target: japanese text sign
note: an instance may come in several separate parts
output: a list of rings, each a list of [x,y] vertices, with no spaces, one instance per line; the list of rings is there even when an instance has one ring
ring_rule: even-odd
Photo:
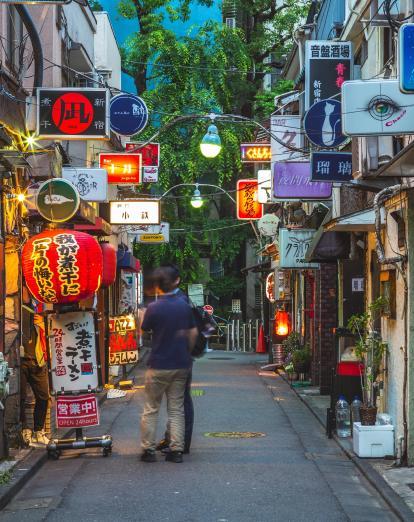
[[[131,152],[138,153],[142,155],[142,166],[150,166],[159,167],[160,163],[160,143],[149,143],[141,147],[142,143],[131,142],[127,142],[125,145],[126,152]]]
[[[111,130],[121,135],[127,136],[131,136],[140,132],[144,129],[148,121],[148,109],[143,99],[135,95],[127,93],[122,93],[112,97],[110,104],[110,120]]]
[[[143,183],[157,183],[158,181],[158,167],[147,166],[143,166]]]
[[[305,261],[306,254],[316,230],[298,229],[289,230],[285,228],[279,231],[279,236],[280,268],[319,268],[319,264],[309,263]]]
[[[271,118],[271,146],[272,162],[297,159],[302,156],[302,152],[295,151],[288,147],[302,148],[303,143],[303,135],[301,129],[301,116],[297,115],[279,116],[273,115]],[[278,141],[274,138],[277,138],[281,141]]]
[[[108,183],[117,185],[126,184],[130,185],[133,184],[141,184],[141,173],[142,159],[141,154],[113,153],[101,153],[99,156],[99,167],[107,170],[108,176]]]
[[[51,378],[52,388],[55,393],[79,392],[87,390],[96,390],[99,385],[96,345],[94,316],[92,312],[71,312],[62,314],[51,314],[48,319],[48,335],[51,358]]]
[[[97,202],[105,202],[107,199],[108,177],[107,171],[104,169],[90,168],[72,167],[74,168],[62,168],[62,178],[70,182],[74,185],[82,199],[86,201]]]
[[[80,428],[100,425],[99,424],[99,413],[97,396],[92,394],[87,394],[73,397],[67,396],[59,396],[56,401],[56,419],[58,428],[67,428],[65,427]]]
[[[258,200],[258,181],[255,179],[244,179],[237,181],[237,191],[236,195],[237,207],[237,218],[240,220],[255,220],[260,219],[263,215],[263,205]]]
[[[349,182],[352,178],[352,153],[332,152],[315,152],[311,154],[311,180],[314,181],[341,182]]]
[[[273,197],[275,200],[284,199],[293,200],[297,199],[308,200],[313,200],[330,199],[332,190],[332,184],[324,182],[311,182],[311,171],[309,162],[279,162],[274,165],[273,180]]]
[[[128,234],[128,238],[130,243],[136,242],[140,243],[169,243],[169,234],[170,224],[167,222],[162,222],[158,225],[151,225],[145,226],[143,225],[134,227],[134,233]]]
[[[121,365],[135,363],[138,361],[138,349],[136,323],[133,315],[122,315],[118,316],[110,317],[109,322],[109,365]]]
[[[126,224],[143,225],[160,224],[160,201],[151,199],[144,199],[140,200],[110,201],[110,224]]]
[[[271,149],[270,144],[262,143],[254,143],[250,144],[240,144],[241,152],[241,158],[242,162],[260,163],[261,162],[270,162],[271,158]]]
[[[109,139],[109,94],[107,89],[60,88],[52,89],[38,88],[37,93],[37,135],[42,138],[63,139]]]
[[[307,109],[315,103],[324,99],[330,98],[340,93],[342,84],[352,78],[353,59],[352,42],[321,41],[307,40],[305,50],[305,109]]]

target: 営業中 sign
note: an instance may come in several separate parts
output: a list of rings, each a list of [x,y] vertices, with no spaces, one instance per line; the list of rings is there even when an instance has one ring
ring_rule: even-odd
[[[242,220],[255,220],[260,219],[263,215],[263,204],[258,202],[258,183],[257,179],[244,179],[237,181],[237,190],[236,194],[237,208],[237,219]]]
[[[142,182],[141,177],[141,169],[142,161],[141,154],[113,153],[101,153],[99,156],[99,167],[107,170],[108,176],[108,183],[117,185],[124,184],[139,184]]]
[[[86,201],[97,202],[104,202],[107,200],[108,182],[108,177],[106,169],[90,168],[74,167],[66,168],[66,167],[62,169],[62,178],[70,182],[74,185],[82,199]]]
[[[351,78],[353,63],[352,42],[322,41],[309,40],[305,42],[305,109],[307,109],[315,103],[339,94],[343,83]]]
[[[311,180],[314,181],[337,182],[349,182],[352,178],[352,153],[334,152],[315,152],[311,154]]]
[[[125,143],[125,152],[138,153],[142,155],[142,166],[150,166],[159,167],[160,163],[160,143],[149,143],[141,147],[142,143],[130,142]]]
[[[301,117],[300,115],[273,115],[271,118],[271,144],[272,162],[297,159],[302,156],[301,152],[293,150],[289,147],[301,148],[303,144],[303,139]],[[277,138],[281,141],[278,141],[274,138]]]
[[[114,316],[109,318],[109,365],[121,365],[135,363],[138,361],[138,350],[137,333],[134,315],[130,314],[128,315],[124,315]]]
[[[96,346],[94,314],[86,311],[55,314],[48,315],[48,339],[51,357],[50,363],[52,388],[55,393],[80,392],[88,390],[96,390],[99,385],[99,381]]]
[[[304,129],[309,140],[316,146],[324,148],[335,148],[345,143],[349,138],[342,133],[342,126],[341,103],[336,100],[330,99],[320,101],[312,105],[305,115],[304,122]]]
[[[260,163],[261,162],[271,162],[271,148],[270,144],[262,143],[249,143],[240,145],[241,153],[241,158],[242,162]]]
[[[92,88],[85,89],[81,88],[38,88],[37,93],[37,133],[40,138],[63,139],[109,139],[109,93],[108,89]]]
[[[279,231],[279,251],[280,259],[279,264],[280,268],[318,268],[320,265],[313,263],[309,263],[305,261],[305,257],[316,230],[298,229],[289,230],[285,228]]]
[[[331,197],[332,189],[332,183],[311,181],[311,171],[309,162],[278,162],[274,164],[273,183],[273,199],[278,200],[282,199],[293,200],[299,199],[306,200],[314,200],[327,199]]]
[[[36,194],[35,204],[38,211],[41,216],[49,221],[58,223],[67,221],[73,217],[79,208],[80,200],[79,194],[76,188],[68,181],[64,179],[53,178],[44,182],[39,188]]]
[[[139,225],[143,225],[160,224],[160,201],[152,199],[143,199],[139,200],[110,201],[110,223],[113,224],[124,225],[128,224]]]
[[[74,428],[80,428],[100,425],[99,424],[99,413],[97,396],[93,394],[85,394],[87,395],[71,396],[58,396],[56,402],[56,423],[58,428],[65,428],[69,427]]]
[[[148,121],[148,109],[143,99],[138,96],[132,94],[122,93],[112,98],[110,102],[110,122],[111,130],[123,136],[131,136],[140,132],[144,129]]]

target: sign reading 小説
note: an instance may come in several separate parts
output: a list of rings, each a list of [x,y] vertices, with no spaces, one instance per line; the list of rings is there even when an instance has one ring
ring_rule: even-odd
[[[142,199],[140,200],[133,200],[111,201],[110,204],[110,223],[113,224],[124,225],[128,224],[137,225],[154,225],[160,223],[160,201],[152,199]]]
[[[143,183],[157,183],[158,181],[158,167],[148,166],[144,166],[143,169],[143,177],[142,179]]]
[[[99,167],[107,170],[108,176],[108,183],[117,185],[124,184],[139,184],[142,182],[141,177],[141,171],[142,161],[141,154],[113,153],[101,153],[99,156]]]
[[[353,64],[352,42],[321,41],[309,40],[305,42],[305,109],[307,109],[317,102],[338,95],[341,91],[341,87],[344,82],[351,79]]]
[[[64,179],[53,178],[44,182],[39,188],[36,194],[35,204],[38,211],[41,216],[49,221],[59,223],[70,220],[76,213],[79,207],[80,201],[79,193],[72,183]]]
[[[56,402],[56,423],[58,428],[65,428],[69,427],[76,428],[95,426],[99,425],[99,413],[97,396],[93,394],[86,394],[73,397],[69,396],[58,396]]]
[[[242,220],[255,220],[260,219],[263,215],[263,204],[259,203],[258,198],[258,183],[257,179],[245,179],[237,181],[237,190],[236,194],[237,208],[237,219]]]
[[[134,232],[129,234],[128,235],[129,242],[146,243],[158,244],[165,243],[169,243],[169,234],[170,224],[167,222],[162,222],[158,225],[138,226],[134,228]]]
[[[159,167],[160,163],[160,143],[149,143],[143,146],[142,147],[143,143],[135,142],[127,142],[125,145],[126,152],[131,152],[138,153],[142,155],[142,166],[148,166]]]
[[[311,171],[309,162],[279,162],[274,164],[273,183],[273,196],[274,200],[295,200],[299,199],[306,200],[313,200],[330,199],[332,191],[332,183],[320,182],[311,182]]]
[[[277,115],[271,115],[271,143],[272,163],[278,161],[293,160],[302,156],[302,152],[293,150],[288,147],[301,148],[303,145],[302,120],[300,115],[286,115],[281,116]],[[278,138],[278,142],[275,138]]]
[[[132,314],[115,316],[109,318],[109,365],[122,365],[136,363],[138,360],[138,350],[137,333],[135,319]]]
[[[271,162],[271,148],[270,144],[264,143],[246,143],[240,145],[241,155],[241,161],[244,162],[258,163],[263,162]]]
[[[62,169],[62,178],[72,183],[75,187],[83,200],[93,202],[104,202],[107,200],[108,184],[108,177],[106,169],[90,168],[74,167],[66,168],[66,167]]]
[[[405,93],[414,93],[414,87],[414,27],[414,23],[404,23],[399,29],[398,35],[399,41],[398,49],[399,53],[398,68],[399,66],[399,86],[401,91]]]
[[[109,139],[109,93],[108,89],[92,88],[60,88],[50,89],[37,88],[37,134],[40,138],[61,139]]]
[[[96,390],[99,385],[98,367],[97,360],[94,316],[92,312],[82,312],[59,313],[48,315],[48,339],[51,357],[51,378],[52,388],[55,393],[79,392],[87,390]]]
[[[340,182],[349,182],[352,178],[352,153],[334,152],[315,152],[311,154],[311,181]]]
[[[314,263],[309,263],[305,261],[305,256],[315,234],[315,230],[301,229],[295,229],[289,230],[285,228],[279,231],[280,268],[319,268],[319,265]]]
[[[264,204],[272,202],[271,192],[272,184],[272,176],[271,169],[266,170],[258,170],[257,174],[258,188],[258,202]]]
[[[143,99],[136,95],[126,93],[122,93],[113,97],[110,102],[110,125],[112,131],[124,136],[131,136],[140,132],[144,129],[148,121],[148,109]]]
[[[330,99],[331,100],[323,100],[316,103],[309,109],[305,115],[304,122],[304,129],[309,140],[316,146],[324,148],[335,148],[345,143],[349,138],[342,133],[342,123],[341,104],[339,101]]]

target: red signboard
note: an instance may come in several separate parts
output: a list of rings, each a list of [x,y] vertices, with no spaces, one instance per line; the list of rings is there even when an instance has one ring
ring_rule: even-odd
[[[243,180],[238,180],[236,197],[237,203],[237,218],[240,220],[255,220],[260,219],[263,215],[263,205],[258,202],[258,181],[255,179],[245,179]]]
[[[252,163],[271,162],[271,145],[266,143],[255,143],[251,144],[241,144],[241,156],[242,162],[254,162]]]
[[[56,402],[56,412],[57,428],[63,428],[69,427],[76,428],[80,428],[99,425],[99,418],[98,403],[96,395],[92,394],[86,394],[88,395],[74,396],[66,396],[62,395],[57,397]]]
[[[124,184],[141,184],[141,176],[142,158],[141,154],[113,153],[101,153],[99,156],[99,167],[107,170],[108,174],[108,183],[117,185]]]
[[[147,143],[144,147],[140,147],[141,143],[128,142],[127,141],[125,151],[130,152],[138,153],[142,154],[142,166],[149,166],[158,167],[160,162],[160,143]]]
[[[135,363],[138,361],[138,348],[137,333],[135,319],[133,315],[124,315],[120,316],[109,317],[109,365],[119,365]]]

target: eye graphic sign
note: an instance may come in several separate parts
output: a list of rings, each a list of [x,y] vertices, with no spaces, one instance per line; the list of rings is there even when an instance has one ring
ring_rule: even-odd
[[[304,119],[304,129],[309,140],[315,145],[322,148],[335,148],[345,143],[349,138],[342,133],[341,112],[341,103],[336,100],[331,99],[327,100],[323,100],[314,104],[307,112]]]
[[[37,93],[37,135],[42,138],[73,140],[80,139],[109,139],[109,93],[107,89],[60,88],[52,89],[38,88]]]
[[[101,153],[99,156],[99,167],[107,170],[108,176],[108,183],[117,185],[128,184],[126,185],[139,184],[142,182],[141,173],[142,159],[141,154],[115,153]]]
[[[314,263],[306,263],[305,257],[316,230],[296,229],[289,230],[285,228],[279,230],[279,245],[280,259],[279,264],[280,268],[296,268],[300,269],[309,268],[319,268],[319,265]]]
[[[263,205],[258,200],[258,181],[255,179],[246,179],[242,180],[237,180],[237,187],[236,197],[237,205],[237,218],[240,220],[255,220],[260,219],[263,215]]]

